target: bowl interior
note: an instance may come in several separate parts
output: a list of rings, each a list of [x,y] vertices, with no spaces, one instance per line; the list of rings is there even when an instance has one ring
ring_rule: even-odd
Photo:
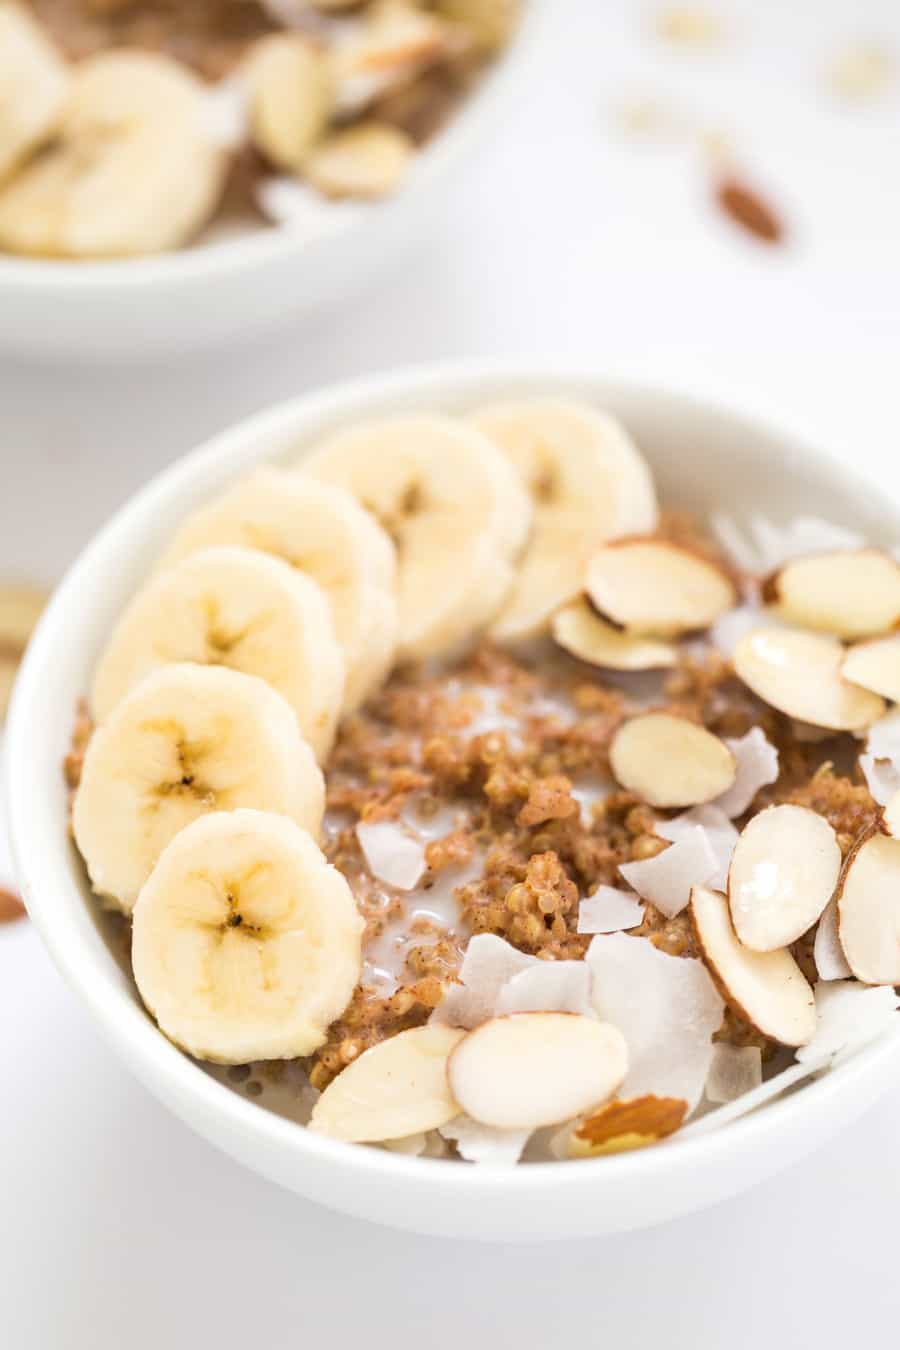
[[[60,968],[136,1071],[173,1108],[254,1167],[302,1189],[315,1189],[290,1173],[300,1154],[331,1161],[349,1175],[429,1175],[439,1191],[452,1184],[456,1196],[470,1188],[533,1188],[541,1176],[563,1188],[598,1163],[533,1165],[505,1178],[476,1168],[457,1168],[319,1139],[221,1087],[167,1042],[147,1018],[84,883],[82,868],[66,835],[67,804],[61,766],[70,738],[74,713],[113,621],[141,582],[182,516],[257,462],[291,463],[326,431],[353,418],[419,409],[463,411],[489,399],[548,395],[586,398],[620,416],[652,464],[662,502],[698,512],[727,511],[739,522],[758,512],[779,523],[799,514],[817,514],[860,530],[876,543],[891,544],[899,535],[897,511],[887,494],[786,434],[747,416],[676,393],[586,374],[455,368],[370,379],[309,396],[256,417],[193,453],[147,486],[101,532],[63,580],[29,648],[11,709],[7,735],[8,795],[12,844],[29,909]],[[694,1158],[720,1147],[721,1138],[750,1138],[804,1099],[824,1098],[854,1066],[846,1066],[792,1097],[702,1140],[598,1162],[604,1176],[645,1176],[679,1156]],[[877,1045],[857,1058],[874,1062]]]

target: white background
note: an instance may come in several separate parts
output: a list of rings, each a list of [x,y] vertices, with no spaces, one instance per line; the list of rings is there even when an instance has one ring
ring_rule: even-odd
[[[64,368],[0,360],[0,566],[51,578],[120,499],[158,467],[237,416],[323,381],[411,361],[457,356],[566,355],[720,392],[777,409],[880,475],[886,491],[898,492],[896,391],[900,337],[900,83],[877,102],[842,107],[823,90],[823,68],[848,38],[884,36],[900,56],[900,11],[892,4],[801,0],[722,4],[729,40],[718,50],[679,52],[654,40],[650,6],[557,0],[557,13],[530,73],[519,110],[473,164],[447,220],[354,304],[257,345],[152,367]],[[711,1212],[617,1240],[502,1249],[411,1237],[340,1218],[278,1191],[214,1153],[149,1099],[98,1039],[25,923],[0,931],[0,1347],[11,1350],[145,1350],[193,1345],[271,1350],[306,1344],[396,1346],[422,1335],[433,1349],[506,1343],[545,1347],[606,1343],[619,1347],[834,1346],[894,1335],[900,1305],[894,1232],[900,1207],[900,1083],[856,1128],[789,1174]],[[789,248],[768,251],[723,221],[710,204],[709,167],[696,135],[631,140],[617,128],[615,108],[644,95],[661,100],[688,126],[729,136],[745,174],[782,209],[792,228]]]

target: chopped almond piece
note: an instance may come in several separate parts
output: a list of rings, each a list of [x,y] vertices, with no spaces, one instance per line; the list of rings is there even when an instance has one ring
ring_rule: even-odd
[[[721,740],[703,727],[684,718],[663,713],[650,713],[635,717],[624,723],[614,737],[610,747],[610,765],[617,782],[654,807],[688,807],[712,801],[733,785],[736,774],[735,756]]]
[[[592,665],[619,670],[642,670],[670,667],[676,664],[678,654],[676,648],[669,644],[630,635],[611,625],[598,615],[587,600],[581,599],[573,602],[557,612],[552,621],[552,632],[557,643],[573,655]]]
[[[632,539],[608,544],[595,553],[588,566],[585,589],[600,616],[630,633],[668,637],[707,628],[738,602],[735,587],[725,572],[707,559],[667,541],[654,539]]]
[[[728,890],[731,915],[738,938],[746,946],[760,952],[770,952],[794,942],[817,921],[833,895],[841,869],[841,851],[833,828],[822,816],[805,807],[785,804],[769,807],[751,819],[742,832],[733,852],[729,873]]]
[[[574,1131],[569,1143],[569,1157],[599,1156],[629,1151],[650,1145],[672,1134],[680,1128],[688,1111],[688,1104],[685,1100],[648,1095],[633,1099],[612,1101],[581,1123]]]
[[[377,198],[387,195],[399,186],[406,174],[414,154],[414,148],[410,138],[396,128],[374,122],[365,122],[337,131],[323,139],[312,151],[306,163],[307,178],[314,188],[329,197]]]
[[[753,951],[741,944],[732,927],[726,895],[695,886],[692,896],[690,910],[696,938],[706,964],[725,999],[736,1012],[764,1035],[785,1045],[796,1047],[805,1045],[816,1032],[816,1015],[813,991],[787,948],[763,953]]]
[[[840,944],[853,975],[864,983],[872,985],[900,985],[900,840],[873,831],[858,842],[845,861],[838,894],[838,928]]]
[[[900,624],[900,564],[889,555],[873,548],[820,554],[790,561],[764,582],[763,597],[779,616],[790,622],[850,640],[882,635]]]
[[[762,700],[787,715],[814,726],[837,730],[861,730],[882,716],[886,707],[881,697],[845,680],[840,673],[845,650],[835,638],[786,628],[761,628],[747,634],[738,642],[733,658],[734,668],[740,679]]]
[[[504,1129],[536,1128],[570,1119],[606,1100],[624,1080],[628,1059],[625,1041],[616,1027],[589,1018],[566,1013],[534,1012],[514,1014],[492,1019],[466,1035],[451,1054],[448,1065],[450,1091],[462,1110],[479,1122]]]

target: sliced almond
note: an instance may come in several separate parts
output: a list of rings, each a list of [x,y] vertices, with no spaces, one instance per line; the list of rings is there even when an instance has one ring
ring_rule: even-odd
[[[334,93],[329,63],[323,51],[301,34],[277,33],[263,38],[252,47],[246,70],[251,135],[257,147],[270,162],[283,171],[299,172],[313,146],[324,133],[333,109]]]
[[[597,611],[611,623],[632,633],[668,637],[708,627],[737,603],[738,597],[733,583],[724,571],[706,559],[668,541],[652,539],[633,539],[609,543],[593,555],[587,569],[586,590]]]
[[[642,670],[671,667],[677,663],[678,650],[670,644],[630,635],[610,625],[594,611],[589,601],[581,599],[569,604],[557,612],[552,621],[552,632],[557,643],[573,655],[592,665],[614,670]]]
[[[789,621],[845,639],[873,637],[889,632],[900,624],[900,564],[888,554],[872,549],[817,554],[789,562],[765,581],[762,596],[783,617]]]
[[[465,1033],[446,1026],[429,1025],[403,1031],[365,1051],[333,1080],[318,1099],[312,1113],[309,1129],[332,1137],[355,1142],[373,1142],[401,1138],[438,1128],[460,1112],[447,1084],[447,1059]]]
[[[371,121],[339,130],[326,137],[311,152],[305,165],[306,177],[313,187],[330,198],[378,198],[388,195],[399,187],[409,168],[415,152],[412,140],[397,128]]]
[[[833,895],[841,870],[841,852],[833,827],[821,816],[806,807],[786,804],[769,807],[751,819],[739,837],[732,856],[728,881],[729,906],[736,934],[744,945],[758,952],[770,952],[794,942],[818,920]]]
[[[649,713],[632,718],[621,726],[614,737],[609,752],[611,770],[618,783],[654,807],[687,807],[713,801],[733,785],[736,775],[736,757],[721,740],[703,727],[684,718],[663,713]]]
[[[838,922],[839,940],[853,975],[864,983],[872,985],[900,985],[900,841],[873,830],[858,843],[846,859],[838,893]]]
[[[637,1098],[611,1101],[580,1124],[572,1133],[568,1151],[570,1157],[588,1157],[620,1153],[648,1146],[672,1134],[680,1128],[688,1111],[688,1103],[684,1100],[647,1095]]]
[[[732,660],[738,676],[760,699],[787,715],[812,725],[838,731],[863,729],[882,716],[886,707],[880,697],[844,679],[840,673],[845,650],[835,638],[787,628],[763,628],[747,634],[738,643]]]
[[[636,927],[643,921],[645,908],[634,894],[602,883],[587,897],[581,900],[579,904],[577,930],[579,934],[608,934]]]
[[[894,702],[900,702],[900,636],[893,636],[859,643],[851,648],[843,660],[841,674],[847,680]]]
[[[735,1011],[764,1035],[785,1045],[797,1047],[806,1044],[816,1032],[816,1016],[813,992],[792,955],[785,949],[763,953],[752,951],[741,944],[732,927],[726,895],[697,886],[692,893],[690,912],[697,942],[707,966],[726,1000]]]
[[[531,1129],[558,1123],[575,1116],[606,1100],[624,1080],[628,1061],[625,1039],[614,1026],[568,1013],[535,1012],[514,1014],[490,1020],[466,1035],[450,1055],[447,1074],[451,1092],[463,1111],[479,1122],[504,1129]]]
[[[852,974],[841,944],[838,927],[837,897],[833,897],[820,918],[817,928],[814,942],[813,957],[819,981],[828,982],[845,979]]]

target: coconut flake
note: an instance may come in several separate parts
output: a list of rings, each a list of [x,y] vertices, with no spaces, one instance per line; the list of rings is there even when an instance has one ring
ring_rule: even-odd
[[[723,657],[730,660],[738,643],[743,636],[766,621],[759,609],[748,604],[743,604],[727,612],[718,618],[709,631],[710,641]]]
[[[502,1129],[482,1124],[463,1114],[440,1128],[439,1132],[443,1138],[454,1143],[461,1158],[472,1163],[497,1166],[511,1166],[518,1162],[532,1132],[530,1129]]]
[[[593,1005],[600,1018],[620,1028],[629,1050],[629,1069],[619,1095],[626,1099],[650,1094],[684,1099],[693,1110],[702,1095],[713,1053],[712,1037],[721,1025],[725,1005],[703,963],[699,959],[671,956],[658,950],[648,939],[619,934],[594,937],[586,957],[593,974]]]
[[[367,208],[364,204],[328,200],[297,180],[285,175],[263,179],[256,188],[257,204],[265,216],[274,223],[310,240],[326,236],[359,222]]]
[[[425,847],[423,841],[394,821],[383,821],[373,823],[359,822],[356,827],[356,834],[367,864],[373,875],[386,884],[400,890],[409,891],[416,887],[426,869]]]
[[[423,1131],[412,1135],[385,1141],[381,1146],[389,1151],[408,1156],[420,1156],[425,1153],[427,1142],[427,1135]]]
[[[503,986],[516,975],[538,964],[538,959],[520,952],[504,940],[492,934],[478,934],[469,941],[459,972],[460,984],[451,986],[431,1015],[430,1022],[471,1029],[493,1016],[497,1000]]]
[[[714,1047],[712,1060],[705,1088],[705,1094],[708,1101],[717,1104],[730,1102],[758,1087],[762,1081],[762,1068],[761,1049],[756,1046],[738,1047],[719,1041]]]
[[[703,828],[716,859],[716,871],[707,879],[706,884],[716,889],[725,889],[732,854],[739,835],[732,822],[717,805],[707,804],[692,809],[666,821],[658,821],[654,828],[657,835],[672,842],[677,842],[686,836],[693,827]]]
[[[679,840],[654,857],[620,865],[618,870],[623,877],[643,899],[648,900],[668,918],[673,918],[688,905],[692,887],[708,881],[718,869],[718,860],[705,830],[699,826],[691,826]]]
[[[757,793],[761,788],[776,781],[779,773],[779,761],[777,749],[770,743],[761,728],[755,726],[741,738],[725,738],[725,743],[734,755],[737,767],[735,783],[713,803],[729,817],[739,816],[748,809]]]
[[[765,573],[792,559],[812,553],[859,549],[866,541],[860,534],[816,517],[803,516],[795,518],[782,527],[761,516],[751,517],[748,523],[749,538],[730,516],[716,514],[711,519],[712,531],[723,550],[740,569],[753,573]]]
[[[591,895],[581,900],[579,906],[577,932],[581,934],[607,934],[636,927],[642,922],[645,909],[634,894],[606,885],[599,885]]]
[[[591,1001],[591,971],[583,960],[539,961],[535,965],[514,975],[500,990],[494,1006],[494,1016],[501,1016],[513,1013],[538,1012],[568,1012],[581,1015],[594,1016]]]
[[[249,132],[248,103],[248,92],[245,82],[237,78],[219,82],[205,93],[201,110],[204,128],[215,146],[227,150],[236,150],[247,140]]]
[[[878,759],[900,760],[900,706],[892,709],[868,727],[866,734],[866,752]]]
[[[897,1027],[896,1011],[900,1005],[900,999],[892,987],[868,987],[852,980],[815,985],[817,1024],[815,1035],[810,1043],[796,1052],[798,1063],[815,1063],[848,1052],[872,1041],[888,1030]]]
[[[814,944],[813,955],[817,973],[821,982],[847,979],[852,973],[840,942],[838,927],[837,897],[833,897],[823,912],[817,927]]]
[[[868,753],[859,756],[859,764],[865,778],[870,794],[879,805],[886,806],[900,789],[900,771],[895,762],[889,759],[877,759]]]

